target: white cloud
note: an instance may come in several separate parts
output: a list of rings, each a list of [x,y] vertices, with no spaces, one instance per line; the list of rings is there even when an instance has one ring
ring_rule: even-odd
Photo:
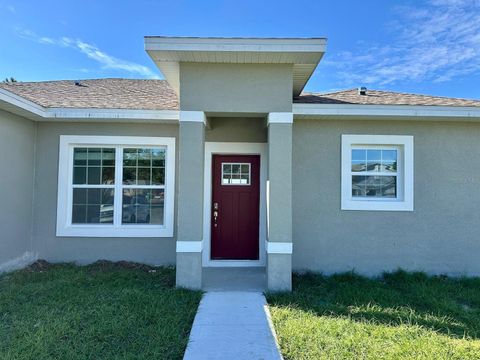
[[[16,8],[12,5],[11,4],[6,6],[7,10],[14,14],[16,13]]]
[[[340,53],[331,57],[327,64],[338,69],[337,73],[343,86],[374,85],[383,86],[404,81],[412,81],[417,82],[424,81],[441,82],[448,81],[457,77],[480,73],[480,0],[429,0],[420,7],[402,7],[397,9],[402,21],[391,26],[392,33],[396,34],[389,45],[378,44],[368,45],[362,44],[356,51]]]
[[[126,71],[126,72],[143,76],[149,78],[157,79],[160,77],[152,71],[149,67],[132,62],[120,59],[110,55],[100,49],[94,45],[80,40],[67,37],[55,38],[40,36],[28,29],[19,28],[15,30],[19,37],[37,42],[37,43],[75,49],[101,65],[103,69],[110,69]]]

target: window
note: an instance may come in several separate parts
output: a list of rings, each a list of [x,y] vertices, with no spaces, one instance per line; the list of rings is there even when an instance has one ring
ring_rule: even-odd
[[[222,185],[240,185],[246,186],[250,185],[250,175],[251,177],[250,168],[250,163],[222,163]]]
[[[58,201],[57,210],[57,236],[126,237],[173,237],[173,213],[175,158],[175,138],[86,136],[61,136],[60,143]]]
[[[342,135],[342,210],[413,211],[413,136],[380,135]]]

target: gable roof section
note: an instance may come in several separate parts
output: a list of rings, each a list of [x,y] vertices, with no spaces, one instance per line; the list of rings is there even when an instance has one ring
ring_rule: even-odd
[[[357,89],[350,89],[341,91],[325,93],[303,93],[294,99],[294,103],[301,104],[309,104],[364,105],[398,105],[421,106],[442,106],[465,107],[480,107],[480,100],[473,100],[423,95],[387,91],[371,90],[367,90],[367,95],[359,95]]]
[[[210,63],[251,64],[293,64],[293,96],[299,95],[326,51],[326,38],[233,38],[211,37],[181,37],[145,36],[145,49],[154,62],[177,93],[180,93],[180,62]]]
[[[176,94],[165,80],[117,79],[96,79],[92,80],[78,80],[79,85],[75,85],[75,81],[69,80],[38,82],[0,83],[0,89],[4,89],[10,92],[45,108],[78,108],[101,109],[131,109],[154,110],[179,110],[179,102]]]

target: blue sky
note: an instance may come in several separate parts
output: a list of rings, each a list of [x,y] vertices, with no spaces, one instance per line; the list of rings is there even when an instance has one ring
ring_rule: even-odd
[[[278,1],[243,0],[229,1],[161,1],[145,0],[127,1],[87,0],[77,1],[57,0],[27,1],[0,0],[0,78],[13,76],[21,81],[33,81],[63,79],[81,79],[105,77],[162,78],[160,74],[143,49],[143,35],[189,36],[328,37],[327,52],[305,90],[321,92],[363,86],[370,88],[480,99],[480,0],[434,0],[400,1],[357,0],[313,1]]]

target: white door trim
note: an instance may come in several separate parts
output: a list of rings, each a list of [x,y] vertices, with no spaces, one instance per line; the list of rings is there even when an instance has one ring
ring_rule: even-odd
[[[204,181],[204,227],[202,263],[203,267],[234,267],[265,266],[266,262],[266,251],[265,246],[267,233],[266,220],[267,222],[266,201],[267,165],[268,158],[267,155],[268,147],[268,143],[246,143],[224,142],[205,142]],[[212,187],[212,154],[260,155],[260,212],[259,227],[259,260],[211,260],[210,256],[211,240],[211,209]]]

